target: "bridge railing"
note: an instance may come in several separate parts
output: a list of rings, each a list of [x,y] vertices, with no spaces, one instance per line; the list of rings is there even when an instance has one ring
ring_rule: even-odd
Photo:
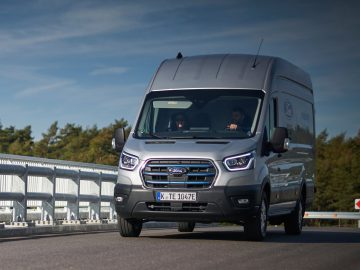
[[[55,218],[55,210],[62,212],[65,220],[80,220],[80,215],[84,216],[83,210],[85,209],[85,215],[88,220],[100,220],[101,210],[107,209],[107,214],[109,219],[113,219],[116,214],[113,199],[113,191],[117,178],[117,167],[85,163],[39,158],[4,154],[0,154],[0,213],[10,213],[11,217],[11,221],[25,221],[29,220],[28,216],[35,212],[40,213],[40,219],[44,221],[53,221]]]

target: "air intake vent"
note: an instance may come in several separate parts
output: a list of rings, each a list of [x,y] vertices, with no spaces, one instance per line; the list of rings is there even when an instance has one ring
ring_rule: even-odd
[[[207,203],[180,203],[180,206],[178,202],[175,207],[172,203],[148,202],[147,204],[146,202],[147,208],[151,211],[172,212],[176,211],[177,212],[202,212],[206,211]]]
[[[142,173],[145,186],[153,188],[187,188],[191,189],[202,188],[208,188],[214,181],[216,174],[216,169],[212,162],[205,160],[150,160],[145,166]]]

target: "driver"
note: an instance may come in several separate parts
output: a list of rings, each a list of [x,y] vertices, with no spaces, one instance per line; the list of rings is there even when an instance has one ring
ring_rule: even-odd
[[[231,122],[227,125],[227,129],[229,130],[238,131],[245,131],[244,123],[245,115],[244,111],[240,108],[234,108],[232,111],[232,118]]]

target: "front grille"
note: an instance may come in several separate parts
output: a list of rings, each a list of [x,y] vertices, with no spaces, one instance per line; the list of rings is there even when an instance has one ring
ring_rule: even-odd
[[[146,202],[147,208],[151,211],[160,211],[164,212],[168,211],[173,212],[202,212],[206,211],[207,203],[173,203],[165,202],[167,203],[161,202],[148,202],[147,204]]]
[[[146,187],[157,188],[186,188],[190,189],[203,188],[208,188],[214,181],[216,174],[216,169],[212,162],[205,160],[152,160],[147,162],[142,172],[144,182]]]

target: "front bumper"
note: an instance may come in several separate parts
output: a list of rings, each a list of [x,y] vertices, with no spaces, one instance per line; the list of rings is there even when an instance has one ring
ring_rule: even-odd
[[[205,222],[233,222],[240,223],[255,215],[258,211],[261,198],[261,185],[250,185],[238,187],[213,187],[209,189],[196,190],[182,189],[184,190],[175,189],[146,189],[141,186],[133,186],[121,184],[116,184],[114,191],[116,210],[119,216],[128,219],[140,219],[146,221],[182,221]],[[177,192],[197,192],[197,202],[156,202],[156,191]],[[248,199],[249,203],[240,205],[237,199]],[[121,202],[115,199],[119,197],[123,197]]]

